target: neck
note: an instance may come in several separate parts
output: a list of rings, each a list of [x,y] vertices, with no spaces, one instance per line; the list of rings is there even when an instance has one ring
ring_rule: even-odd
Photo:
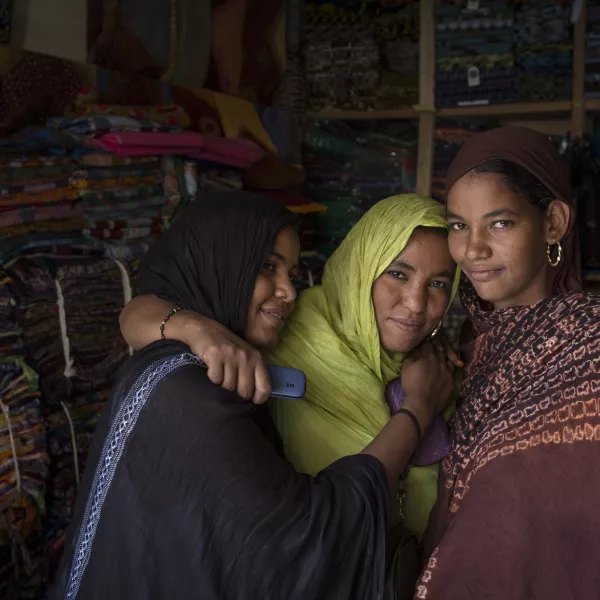
[[[494,303],[494,309],[503,309],[518,306],[532,306],[545,299],[551,297],[552,293],[548,282],[544,281],[537,285],[533,285],[517,296]]]

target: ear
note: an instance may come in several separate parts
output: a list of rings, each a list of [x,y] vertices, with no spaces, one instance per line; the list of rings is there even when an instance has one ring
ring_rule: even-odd
[[[548,207],[546,211],[546,235],[548,243],[553,244],[562,240],[568,230],[571,214],[571,208],[564,202],[560,200],[553,200]]]

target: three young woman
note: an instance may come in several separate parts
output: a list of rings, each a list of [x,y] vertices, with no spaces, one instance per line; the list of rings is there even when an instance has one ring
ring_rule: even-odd
[[[439,498],[426,538],[428,559],[417,589],[417,598],[552,598],[596,598],[600,583],[595,542],[600,530],[595,503],[600,481],[596,466],[600,437],[600,299],[582,293],[577,238],[567,171],[555,148],[544,136],[521,128],[504,128],[476,136],[458,155],[448,174],[449,251],[465,274],[460,293],[472,323],[463,347],[468,365],[457,412],[451,423],[452,450],[443,463]],[[189,517],[179,530],[191,533],[199,562],[175,568],[181,554],[159,558],[191,587],[197,571],[209,582],[209,598],[236,592],[238,597],[369,598],[380,589],[386,557],[376,550],[384,540],[387,525],[382,466],[393,485],[414,447],[415,433],[406,414],[395,416],[363,454],[343,458],[313,479],[297,474],[265,453],[250,465],[241,450],[250,447],[239,430],[229,438],[230,422],[267,416],[210,385],[204,371],[201,379],[207,396],[187,393],[185,383],[173,375],[173,392],[156,405],[181,416],[169,430],[163,413],[152,442],[143,445],[146,480],[124,483],[126,514],[114,508],[108,514],[124,532],[132,525],[122,520],[139,507],[126,504],[144,497],[177,458],[155,441],[162,435],[182,433],[174,448],[197,463],[193,471],[177,475],[176,498],[181,510],[165,514]],[[353,275],[358,294],[344,296],[351,288],[333,262],[330,284],[311,294],[298,319],[321,319],[324,335],[294,348],[293,320],[289,322],[291,356],[318,370],[309,376],[309,384],[322,371],[305,356],[312,347],[326,349],[327,364],[341,356],[324,374],[325,392],[311,391],[304,410],[299,402],[288,410],[319,415],[302,423],[306,447],[325,430],[340,441],[341,454],[369,439],[383,412],[371,403],[374,396],[384,408],[381,396],[386,377],[385,355],[394,363],[395,350],[406,351],[389,340],[390,316],[406,334],[412,330],[416,346],[431,332],[441,270],[438,264],[411,269],[410,243],[435,250],[435,226],[419,241],[421,230],[413,226],[404,244],[373,259],[365,258],[369,236],[358,236],[355,254],[348,252],[343,263],[349,272],[360,255],[362,261]],[[254,341],[246,332],[160,288],[146,290],[168,301],[138,312],[145,331],[126,337],[136,347],[153,338],[168,309],[178,304],[202,314],[203,320],[183,312],[168,322],[166,334],[187,340],[193,351],[212,350],[207,356],[212,379],[251,398],[262,366],[230,332]],[[418,415],[418,402],[439,374],[416,369],[425,357],[444,376],[447,396],[451,370],[426,341],[421,362],[404,361],[402,372],[404,393]],[[381,383],[348,392],[365,366]],[[223,472],[218,507],[211,492],[201,516],[194,510]],[[330,582],[318,562],[341,565],[347,576]],[[217,575],[239,574],[242,566],[250,594]],[[380,296],[399,300],[377,306],[378,286],[390,285],[398,280],[403,291],[387,290]],[[339,372],[350,381],[336,401],[328,386],[334,387]],[[225,519],[239,516],[238,531],[219,534]],[[307,523],[317,523],[319,552],[314,555],[316,539],[306,532]],[[175,253],[164,256],[171,272],[181,258]],[[215,446],[190,445],[190,440],[207,436]],[[210,531],[210,543],[203,540],[194,522],[200,518],[202,532]],[[114,538],[99,549],[108,554],[118,545]],[[206,420],[217,405],[226,417]],[[150,494],[149,508],[167,507]],[[208,268],[193,277],[213,276],[218,269]],[[176,582],[168,582],[175,594],[186,595]],[[236,459],[244,463],[241,471],[229,471]],[[366,314],[371,327],[358,335]],[[409,311],[407,315],[386,311],[386,306]],[[256,566],[262,573],[259,581],[251,573]],[[116,586],[102,591],[117,597]],[[143,541],[160,542],[148,532]],[[136,516],[135,527],[148,531]],[[371,358],[381,346],[379,363]],[[159,348],[183,347],[161,342]],[[290,581],[300,570],[306,577]],[[216,320],[229,329],[213,328]],[[190,301],[198,293],[189,288]],[[136,469],[125,469],[127,479]]]
[[[339,459],[314,477],[297,473],[281,453],[281,442],[265,407],[242,401],[237,395],[211,383],[206,370],[183,343],[161,339],[136,354],[123,370],[102,418],[79,496],[70,536],[51,598],[104,600],[200,597],[207,600],[251,600],[261,598],[366,600],[383,597],[387,569],[389,494],[395,491],[421,436],[448,400],[452,387],[452,369],[431,343],[423,345],[418,356],[405,360],[402,380],[405,396],[403,411],[390,418],[377,437],[357,454]],[[292,311],[296,295],[292,281],[298,260],[299,244],[293,215],[275,202],[252,194],[238,192],[209,196],[187,208],[148,253],[141,267],[146,291],[211,319],[262,351],[276,343],[281,330]]]

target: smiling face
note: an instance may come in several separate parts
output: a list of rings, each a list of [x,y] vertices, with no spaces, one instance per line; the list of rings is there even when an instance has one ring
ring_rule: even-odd
[[[249,307],[245,337],[247,341],[257,347],[271,347],[276,343],[287,318],[293,310],[297,294],[293,281],[297,272],[300,247],[298,235],[294,229],[286,228],[278,234],[272,253],[262,266],[257,277],[252,298]]]
[[[467,173],[451,188],[447,200],[448,217],[450,229],[448,242],[452,256],[473,284],[478,294],[482,299],[493,303],[495,308],[532,305],[549,295],[546,252],[547,242],[563,237],[556,227],[556,211],[564,211],[564,203],[557,201],[552,202],[546,212],[526,201],[506,186],[495,173]]]
[[[404,250],[372,285],[372,298],[381,344],[387,351],[394,353],[404,353],[413,349],[433,332],[442,319],[450,301],[455,266],[450,256],[445,231],[432,228],[418,228],[414,232]]]

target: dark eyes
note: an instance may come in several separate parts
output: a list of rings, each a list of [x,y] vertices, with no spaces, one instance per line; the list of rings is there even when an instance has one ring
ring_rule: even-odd
[[[264,262],[262,268],[267,272],[275,274],[277,271],[277,264],[270,262]],[[295,285],[298,281],[298,273],[294,271],[288,274],[290,281]]]
[[[447,282],[439,280],[435,280],[430,282],[431,287],[442,289],[446,289],[450,286]],[[405,274],[399,271],[388,271],[387,274],[396,279],[401,280],[407,281],[407,278]]]
[[[492,228],[497,229],[504,229],[514,225],[514,221],[506,220],[500,220],[498,221],[494,221],[491,225]],[[467,229],[466,224],[458,222],[452,222],[454,223],[449,223],[449,227],[450,231],[461,231]]]
[[[453,222],[455,223],[449,223],[449,229],[452,231],[459,231],[467,227],[466,226],[464,223]]]

